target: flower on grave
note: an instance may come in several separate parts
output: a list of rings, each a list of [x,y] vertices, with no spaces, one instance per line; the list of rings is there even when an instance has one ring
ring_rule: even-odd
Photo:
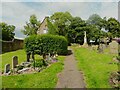
[[[116,40],[120,45],[120,38],[116,38],[113,40]]]
[[[118,38],[117,41],[120,45],[120,38]]]

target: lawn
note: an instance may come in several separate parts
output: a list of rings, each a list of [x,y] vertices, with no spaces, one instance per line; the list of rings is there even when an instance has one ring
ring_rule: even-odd
[[[5,53],[0,55],[0,58],[2,58],[2,62],[0,62],[0,66],[3,66],[0,68],[0,71],[2,67],[2,70],[4,70],[5,63],[6,64],[10,64],[12,67],[12,57],[14,56],[18,56],[18,60],[19,64],[22,62],[26,61],[26,52],[22,49],[20,50],[14,51]],[[42,58],[38,55],[35,55],[35,59],[40,59]]]
[[[54,88],[56,86],[58,78],[57,79],[57,74],[63,70],[64,65],[63,63],[65,56],[59,56],[58,59],[60,61],[53,64],[46,69],[41,72],[32,74],[14,75],[16,76],[2,76],[2,88]],[[6,61],[8,63],[9,63],[12,61],[9,61],[9,57],[9,56],[13,57],[11,56],[16,55],[21,58],[19,58],[19,62],[21,62],[25,60],[25,52],[23,50],[19,50],[14,52],[6,53],[4,54],[3,55],[4,58],[2,59],[3,61],[5,57],[6,58],[8,57],[8,62],[7,61],[6,59],[5,62],[4,61],[1,63],[5,64]],[[5,56],[5,54],[6,54],[6,57]],[[37,55],[36,57],[38,57]]]
[[[87,88],[110,88],[111,86],[109,84],[109,77],[111,72],[116,71],[117,71],[118,68],[116,64],[109,64],[112,60],[113,56],[109,54],[100,54],[95,51],[89,49],[78,47],[72,47],[72,48],[74,51],[75,57],[78,63],[78,66],[79,70],[83,71],[85,77],[85,81],[87,85]]]

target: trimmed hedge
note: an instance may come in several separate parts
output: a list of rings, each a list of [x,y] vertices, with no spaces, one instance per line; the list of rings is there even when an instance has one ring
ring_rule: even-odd
[[[41,55],[44,54],[52,53],[63,54],[61,55],[67,54],[67,49],[68,43],[65,37],[56,35],[43,34],[45,35],[36,35],[30,36],[26,38],[25,37],[24,43],[24,47],[27,53],[30,52],[34,51],[36,53]]]

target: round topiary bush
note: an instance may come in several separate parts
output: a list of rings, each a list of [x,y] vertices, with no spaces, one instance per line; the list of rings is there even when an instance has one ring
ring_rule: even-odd
[[[25,50],[27,53],[32,52],[36,53],[41,55],[51,53],[55,53],[64,55],[67,54],[67,49],[68,43],[65,37],[56,35],[43,34],[45,35],[36,35],[30,36],[26,38],[25,38],[24,42],[24,46]]]

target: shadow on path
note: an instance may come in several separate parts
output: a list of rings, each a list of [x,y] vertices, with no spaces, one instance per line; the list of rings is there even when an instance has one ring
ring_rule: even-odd
[[[72,54],[73,54],[72,50],[68,50],[68,52],[67,56],[71,55]]]

